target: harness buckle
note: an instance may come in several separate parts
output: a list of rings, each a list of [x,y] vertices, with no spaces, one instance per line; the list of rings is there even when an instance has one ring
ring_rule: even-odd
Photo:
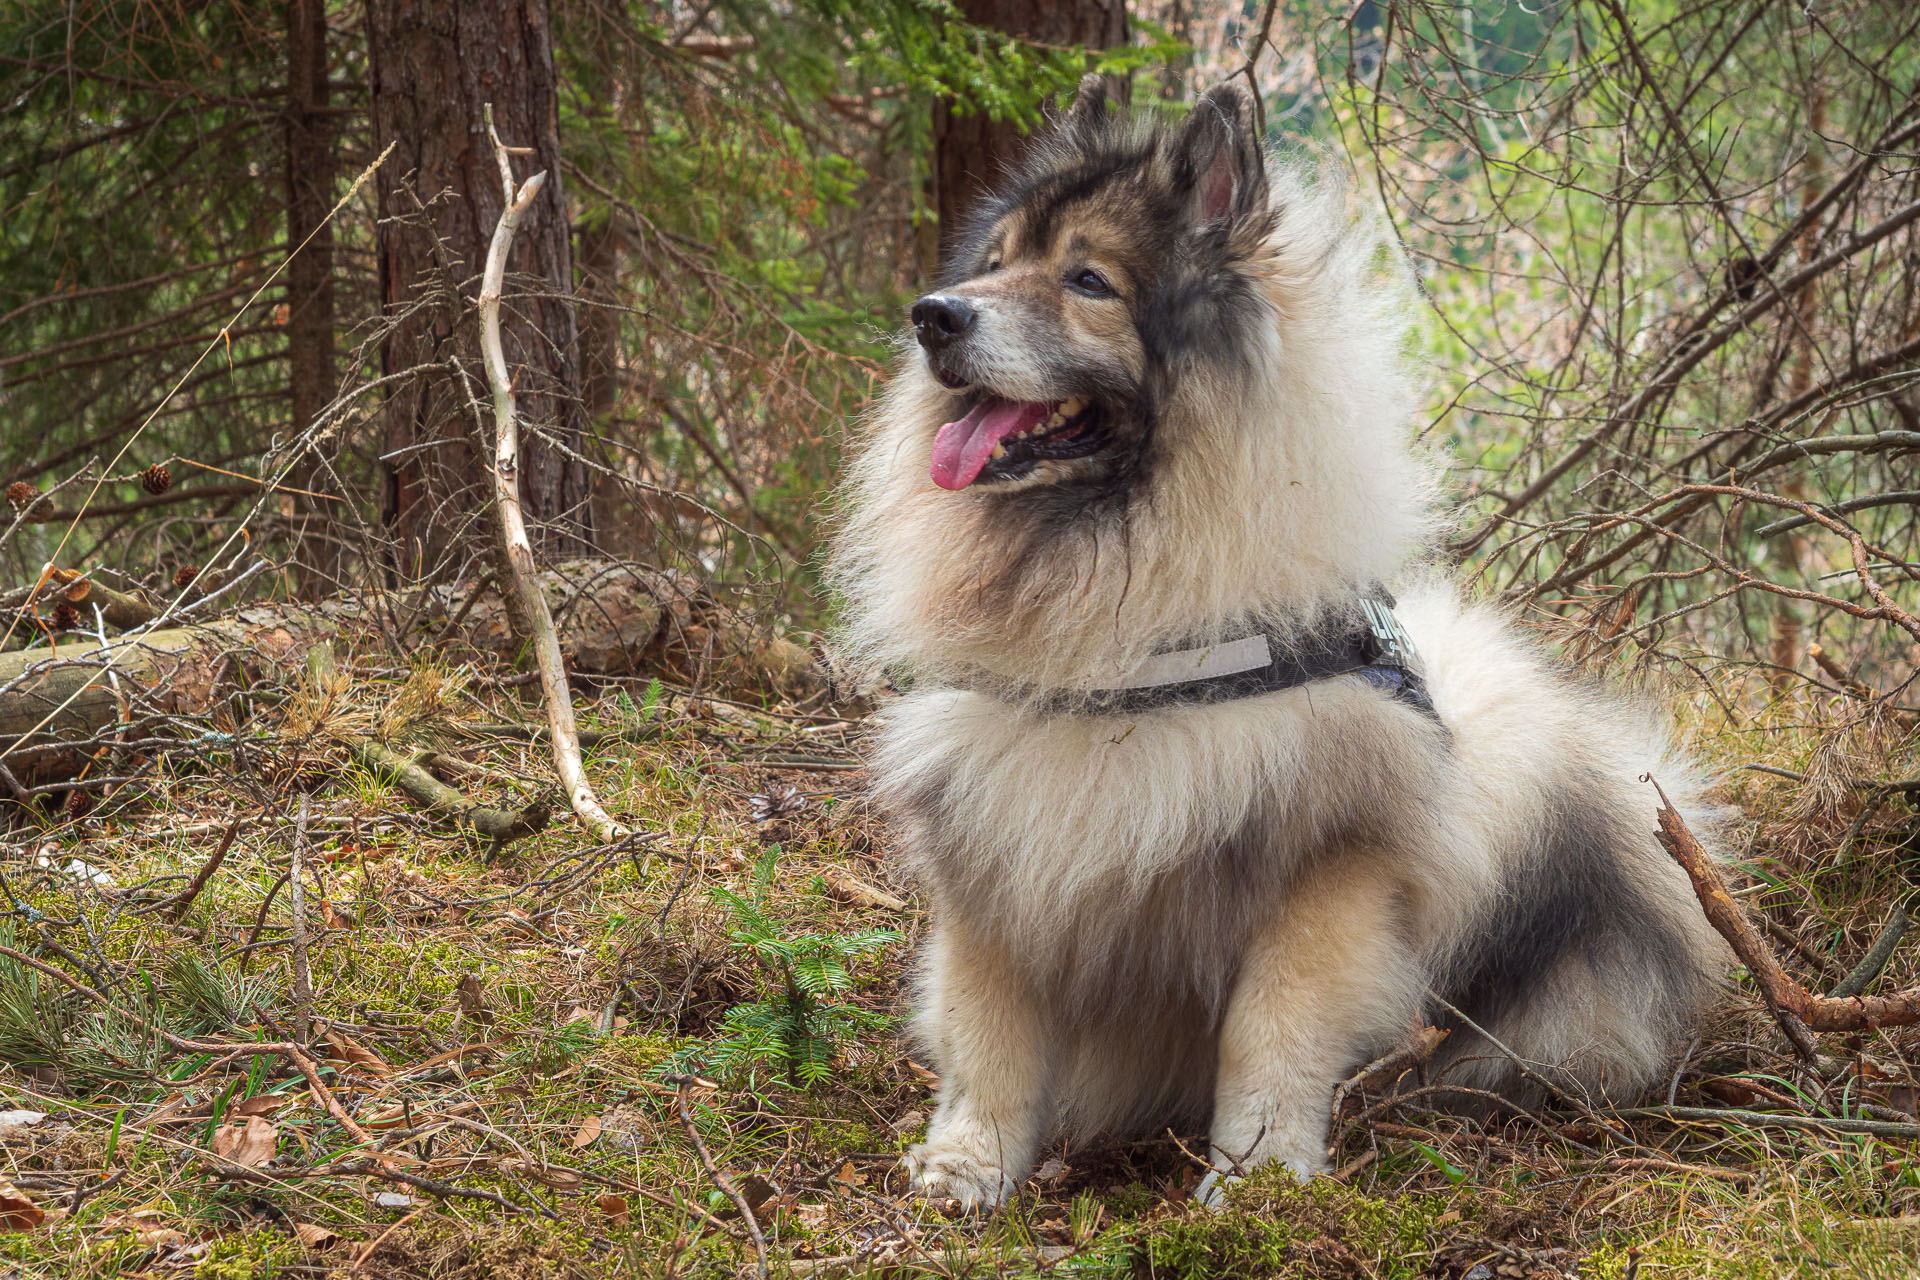
[[[1414,662],[1414,650],[1411,640],[1388,605],[1373,599],[1363,597],[1360,602],[1367,621],[1370,635],[1377,652],[1375,660],[1409,668]]]

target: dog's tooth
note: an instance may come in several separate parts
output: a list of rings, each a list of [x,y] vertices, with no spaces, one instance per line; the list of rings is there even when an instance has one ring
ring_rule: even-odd
[[[1086,401],[1082,398],[1076,396],[1063,403],[1057,412],[1057,416],[1072,417],[1080,413],[1086,406]]]
[[[1057,427],[1063,423],[1068,415],[1064,415],[1062,411],[1056,410],[1049,418],[1045,424],[1046,428],[1051,429]]]
[[[991,453],[990,457],[994,459],[1001,459],[1005,457],[1007,452],[1004,444],[996,444]]]

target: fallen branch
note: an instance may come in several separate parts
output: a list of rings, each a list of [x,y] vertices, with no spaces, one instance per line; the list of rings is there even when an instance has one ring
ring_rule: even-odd
[[[479,297],[484,362],[493,398],[496,433],[494,478],[500,535],[505,547],[504,567],[529,627],[551,727],[555,765],[574,811],[600,842],[611,843],[626,837],[631,831],[614,820],[600,804],[586,776],[569,686],[552,615],[537,582],[537,571],[518,493],[519,446],[514,395],[502,343],[499,311],[507,257],[517,227],[545,182],[545,171],[536,173],[515,190],[507,149],[493,129],[490,103],[487,109],[488,129],[507,201],[491,240]],[[765,1274],[764,1251],[760,1271]]]
[[[1843,999],[1860,996],[1885,968],[1890,961],[1894,951],[1908,930],[1910,920],[1904,905],[1896,904],[1888,921],[1863,958],[1829,993],[1829,998]]]
[[[242,824],[241,820],[237,819],[228,825],[213,853],[188,885],[163,905],[163,910],[169,920],[178,924],[211,877],[222,864],[235,841]]]
[[[1814,1032],[1849,1032],[1920,1023],[1920,987],[1881,997],[1814,995],[1788,974],[1755,928],[1751,919],[1732,897],[1719,870],[1662,792],[1657,838],[1688,875],[1708,919],[1752,975],[1765,1003],[1803,1059],[1811,1064],[1816,1057]]]
[[[347,750],[354,760],[370,772],[393,783],[422,806],[454,823],[495,841],[495,850],[545,829],[551,812],[545,803],[537,800],[515,810],[478,805],[454,788],[436,778],[413,757],[401,756],[375,740],[365,739],[350,743]]]
[[[17,589],[0,598],[0,608],[9,611],[30,609],[62,597],[72,603],[98,607],[105,624],[119,630],[126,630],[152,622],[159,615],[159,608],[140,595],[117,591],[89,577],[70,571],[49,570],[37,584]]]
[[[1671,1106],[1614,1109],[1604,1114],[1614,1119],[1656,1119],[1792,1129],[1796,1130],[1910,1139],[1920,1138],[1920,1123],[1831,1118],[1758,1112],[1744,1110]]]
[[[746,1198],[729,1177],[716,1166],[695,1122],[689,1102],[690,1091],[697,1077],[682,1075],[668,1078],[668,1083],[676,1084],[675,1110],[691,1140],[705,1172],[715,1185],[735,1206],[741,1215],[755,1248],[759,1280],[768,1280],[768,1258],[764,1235]]]
[[[306,944],[304,884],[304,861],[310,812],[309,796],[302,792],[290,855],[289,889],[291,918],[291,992],[295,1009],[296,1039],[303,1044],[310,1043],[310,1019],[313,993]]]

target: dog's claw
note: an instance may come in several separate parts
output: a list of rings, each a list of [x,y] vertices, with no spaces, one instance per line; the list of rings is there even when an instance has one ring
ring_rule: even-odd
[[[1015,1180],[1002,1169],[978,1160],[960,1151],[936,1149],[933,1144],[921,1144],[908,1150],[905,1159],[913,1189],[929,1201],[935,1209],[949,1217],[965,1213],[991,1211],[1004,1202],[1015,1188]]]

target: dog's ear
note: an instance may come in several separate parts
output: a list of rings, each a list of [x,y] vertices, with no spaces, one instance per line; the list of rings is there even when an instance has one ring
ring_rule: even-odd
[[[1236,80],[1210,90],[1193,107],[1180,137],[1177,170],[1188,185],[1193,224],[1205,225],[1224,220],[1239,221],[1266,208],[1268,196],[1266,172],[1258,127],[1258,105],[1252,94]]]
[[[1060,122],[1060,131],[1078,141],[1087,141],[1096,137],[1106,129],[1110,119],[1108,108],[1109,92],[1106,78],[1096,73],[1090,73],[1083,76],[1079,83],[1074,101]]]

